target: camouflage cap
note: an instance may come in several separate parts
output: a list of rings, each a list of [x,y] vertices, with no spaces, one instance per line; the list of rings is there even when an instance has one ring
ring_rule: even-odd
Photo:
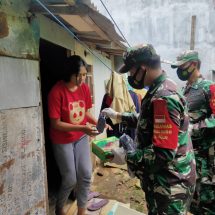
[[[133,66],[138,66],[142,63],[146,63],[152,60],[156,57],[157,59],[159,56],[151,44],[143,44],[136,46],[126,49],[128,50],[124,53],[123,58],[124,63],[119,70],[119,73],[125,73],[129,71]],[[159,59],[160,61],[160,58]]]
[[[171,63],[171,67],[173,68],[176,68],[190,61],[194,61],[199,60],[198,53],[197,51],[191,50],[187,50],[183,52],[178,56],[176,61]]]

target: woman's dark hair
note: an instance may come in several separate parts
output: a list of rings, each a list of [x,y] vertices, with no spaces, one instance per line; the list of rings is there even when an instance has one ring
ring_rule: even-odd
[[[83,66],[87,69],[88,65],[87,64],[81,57],[77,55],[73,55],[66,59],[65,63],[64,64],[64,68],[63,75],[62,79],[66,82],[69,82],[71,78],[71,76],[75,74],[76,75],[78,75],[80,71],[80,67]]]

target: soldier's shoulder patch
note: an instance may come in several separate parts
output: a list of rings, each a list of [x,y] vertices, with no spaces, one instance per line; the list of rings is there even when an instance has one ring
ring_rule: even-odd
[[[210,95],[211,93],[210,100],[210,106],[213,114],[215,114],[215,84],[211,84],[213,85],[210,85]]]
[[[154,118],[153,126],[154,124],[153,133],[153,142],[154,146],[161,148],[172,149],[176,149],[178,144],[178,134],[179,130],[178,126],[174,123],[170,117],[167,105],[167,101],[163,99],[157,99],[153,101],[154,114],[153,112]]]

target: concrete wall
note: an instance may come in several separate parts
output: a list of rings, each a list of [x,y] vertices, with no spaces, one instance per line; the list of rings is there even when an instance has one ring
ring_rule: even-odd
[[[215,4],[214,0],[137,0],[119,0],[117,1],[103,0],[116,22],[127,39],[132,45],[140,43],[152,43],[162,57],[162,58],[173,61],[180,52],[190,47],[191,27],[191,17],[195,14],[197,18],[196,23],[196,32],[195,49],[199,52],[202,63],[202,72],[206,78],[211,78],[211,69],[215,69]],[[109,17],[101,3],[100,0],[92,0],[98,8],[100,12],[104,14],[109,18]],[[168,66],[164,64],[164,68],[168,71],[169,75],[179,82],[176,76],[175,70],[173,70]]]
[[[46,162],[44,152],[44,141],[42,116],[41,99],[39,76],[39,29],[37,21],[34,17],[30,17],[27,12],[29,8],[30,0],[1,0],[0,3],[0,94],[0,192],[0,214],[9,215],[19,215],[28,214],[34,215],[38,214],[43,215],[47,214],[48,194],[47,196]]]

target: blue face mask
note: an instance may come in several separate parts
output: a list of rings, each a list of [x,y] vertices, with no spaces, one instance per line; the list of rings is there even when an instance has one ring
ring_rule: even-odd
[[[177,70],[177,74],[179,79],[183,81],[187,81],[195,70],[195,67],[191,64],[189,65],[185,68],[180,68],[180,66]]]
[[[141,70],[140,66],[139,69],[138,67],[134,75],[132,76],[128,76],[128,81],[131,86],[136,89],[143,89],[144,87],[144,81],[146,73],[146,70],[142,71]],[[143,73],[141,80],[137,81],[139,80],[136,80],[136,78],[139,72]]]

